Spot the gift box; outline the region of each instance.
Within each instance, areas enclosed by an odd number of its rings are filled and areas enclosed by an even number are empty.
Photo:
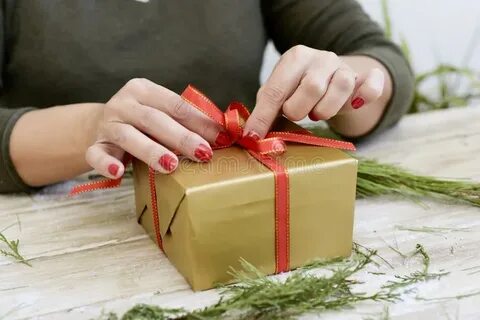
[[[283,118],[279,119],[272,130],[277,133],[270,135],[262,142],[242,141],[240,127],[249,113],[235,103],[228,108],[231,118],[226,117],[222,124],[221,112],[205,97],[190,86],[183,95],[186,100],[209,115],[215,112],[218,121],[227,128],[232,138],[232,144],[214,151],[213,157],[209,163],[196,163],[182,158],[175,172],[169,175],[157,174],[141,161],[133,159],[133,170],[137,218],[140,223],[194,290],[203,290],[231,281],[230,268],[240,269],[240,260],[244,259],[266,274],[275,274],[299,267],[315,259],[350,255],[352,246],[353,219],[357,170],[357,160],[337,148],[342,146],[348,149],[349,144],[328,139],[315,138],[296,125]],[[236,119],[238,126],[233,130],[231,119]],[[281,142],[293,140],[297,143],[285,145]],[[304,141],[296,141],[296,136],[302,136]],[[305,145],[306,141],[316,145]]]

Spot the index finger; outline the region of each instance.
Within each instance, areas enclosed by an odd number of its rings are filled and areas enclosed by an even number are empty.
[[[217,139],[225,139],[223,135],[219,135],[222,130],[221,126],[198,110],[183,99],[176,93],[147,79],[133,79],[128,82],[126,86],[128,90],[140,104],[152,107],[161,111],[167,114],[172,118],[190,130],[198,134],[211,143],[218,143]]]
[[[306,66],[305,62],[294,61],[288,56],[283,56],[277,64],[268,79],[258,92],[255,107],[245,125],[244,134],[254,137],[263,138],[265,137],[274,121],[280,112],[284,103],[292,94],[298,86],[304,73]]]

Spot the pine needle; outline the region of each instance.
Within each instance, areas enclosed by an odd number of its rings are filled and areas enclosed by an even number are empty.
[[[389,320],[391,319],[390,314],[389,308],[386,306],[384,306],[384,308],[382,312],[376,318],[368,317],[363,320]]]
[[[242,270],[238,271],[232,270],[231,274],[238,280],[239,284],[225,287],[221,294],[225,298],[215,305],[199,311],[194,311],[180,319],[218,319],[222,318],[241,319],[289,319],[310,312],[319,312],[349,307],[355,303],[366,300],[392,302],[398,299],[397,294],[387,290],[381,290],[373,294],[369,295],[352,291],[352,286],[359,283],[351,278],[354,274],[363,269],[369,264],[373,262],[372,258],[377,255],[375,250],[364,250],[355,245],[354,249],[355,253],[351,259],[343,259],[335,258],[331,260],[314,262],[294,272],[285,280],[264,276],[252,265],[245,261],[241,260]],[[333,266],[330,270],[332,274],[328,276],[319,276],[305,272],[318,267]]]
[[[395,252],[396,253],[402,258],[404,259],[408,258],[408,256],[400,251],[400,250],[394,247],[389,245],[388,248]]]
[[[363,198],[376,196],[395,195],[418,202],[422,198],[429,198],[451,203],[462,203],[480,207],[480,183],[476,183],[465,181],[440,179],[428,176],[416,175],[394,165],[380,163],[374,160],[360,159],[359,162],[357,184],[357,198]]]
[[[447,272],[439,273],[430,273],[429,270],[430,262],[430,258],[428,254],[422,245],[417,244],[414,252],[409,257],[421,256],[423,265],[423,269],[412,273],[407,275],[401,276],[397,275],[395,276],[396,280],[389,281],[381,288],[396,290],[410,286],[415,283],[429,281],[427,280],[439,279],[444,276],[450,273]]]
[[[31,267],[31,264],[20,254],[19,249],[19,243],[20,241],[18,239],[14,240],[8,240],[4,234],[2,233],[7,229],[14,225],[10,225],[9,227],[5,228],[1,231],[0,232],[0,243],[3,243],[6,247],[6,249],[0,249],[0,254],[6,257],[9,257],[13,259],[19,263],[21,263]]]
[[[355,244],[353,249],[354,253],[350,258],[335,258],[328,260],[318,260],[292,272],[286,279],[282,280],[277,277],[267,277],[261,273],[252,265],[245,260],[241,260],[242,270],[231,270],[231,274],[240,282],[222,288],[219,301],[215,304],[201,309],[190,311],[140,304],[130,310],[120,320],[158,320],[173,319],[177,320],[230,319],[234,320],[255,319],[259,320],[274,319],[291,319],[307,313],[313,313],[320,314],[325,311],[348,308],[361,301],[394,302],[400,299],[399,290],[416,283],[438,278],[445,274],[437,274],[429,273],[430,258],[422,245],[417,245],[415,250],[409,257],[421,256],[423,264],[422,269],[407,276],[398,276],[396,281],[390,281],[375,292],[370,294],[355,291],[354,286],[360,283],[352,277],[368,265],[374,263],[379,257],[376,251]],[[310,272],[324,267],[328,275],[319,276]],[[107,320],[118,320],[115,314],[109,313]],[[389,311],[383,313],[383,318],[388,319]]]
[[[147,320],[156,319],[160,320],[173,319],[171,318],[177,316],[181,313],[186,312],[182,309],[168,308],[161,308],[156,306],[152,306],[144,304],[140,304],[135,306],[123,315],[122,320]],[[115,320],[114,315],[110,313],[108,320]]]

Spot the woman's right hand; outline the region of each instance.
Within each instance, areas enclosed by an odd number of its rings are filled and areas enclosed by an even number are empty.
[[[141,160],[157,171],[163,173],[169,173],[175,170],[178,164],[178,159],[173,150],[197,162],[209,161],[212,156],[212,149],[210,143],[224,144],[229,138],[219,125],[189,104],[177,94],[146,79],[132,79],[111,98],[105,105],[98,121],[96,140],[86,151],[86,162],[99,173],[110,178],[117,178],[123,175],[125,168],[121,160],[126,152]]]

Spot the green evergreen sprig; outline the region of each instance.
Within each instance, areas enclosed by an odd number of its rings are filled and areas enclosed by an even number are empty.
[[[354,254],[349,258],[336,258],[328,260],[317,260],[292,272],[286,279],[282,280],[277,277],[267,277],[262,274],[253,266],[246,261],[242,261],[242,270],[232,270],[232,275],[238,280],[238,284],[227,286],[219,293],[221,297],[216,304],[190,312],[180,308],[163,308],[156,306],[140,304],[127,311],[120,319],[125,320],[181,320],[228,319],[236,320],[253,319],[263,320],[268,319],[291,319],[304,314],[314,312],[319,313],[329,310],[336,310],[350,307],[361,301],[394,302],[400,299],[399,290],[417,282],[430,280],[432,275],[428,271],[430,259],[424,248],[418,244],[412,256],[421,255],[423,263],[422,270],[417,272],[423,276],[412,277],[405,281],[400,278],[398,286],[390,282],[370,294],[355,291],[354,286],[360,283],[352,277],[368,265],[381,260],[376,251],[354,244]],[[103,316],[103,320],[119,320],[118,316],[112,312]],[[327,275],[318,275],[311,272],[323,268]]]
[[[19,246],[20,242],[18,239],[14,240],[8,240],[6,236],[2,233],[11,226],[10,226],[6,228],[5,228],[1,231],[0,232],[0,243],[3,243],[6,247],[6,249],[0,249],[0,254],[4,256],[12,258],[16,261],[31,267],[31,264],[20,254],[19,250]]]
[[[463,203],[475,206],[480,206],[480,183],[468,182],[470,181],[440,179],[433,177],[418,175],[414,174],[395,165],[380,163],[374,160],[364,159],[359,159],[357,183],[357,198],[362,198],[386,195],[396,195],[411,200],[418,201],[422,198],[430,198],[435,200],[439,200],[451,203]]]
[[[430,262],[430,258],[428,254],[424,248],[421,244],[417,244],[414,252],[409,257],[421,256],[422,259],[423,269],[411,273],[407,275],[402,276],[398,275],[395,276],[396,280],[391,280],[386,283],[382,288],[396,290],[410,286],[413,284],[426,281],[435,279],[439,279],[444,276],[449,274],[449,272],[435,273],[430,273],[429,270]],[[403,257],[408,255],[402,254]]]

